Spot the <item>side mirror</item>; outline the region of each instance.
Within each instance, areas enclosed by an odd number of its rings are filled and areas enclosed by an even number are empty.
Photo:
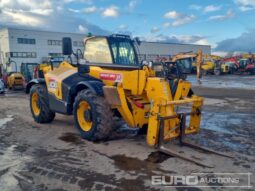
[[[62,40],[62,54],[64,55],[68,55],[68,56],[72,54],[73,50],[72,52],[72,42],[71,38],[67,37],[64,37]]]

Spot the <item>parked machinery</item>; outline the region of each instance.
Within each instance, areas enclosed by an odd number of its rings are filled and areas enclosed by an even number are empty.
[[[172,76],[175,72],[174,73],[173,71],[183,71],[180,73],[175,75],[175,77],[176,77],[186,80],[187,74],[191,74],[195,66],[195,70],[197,73],[197,79],[200,80],[201,76],[202,61],[203,55],[201,50],[200,49],[197,53],[189,52],[183,53],[179,53],[171,57],[167,58],[158,59],[156,63],[154,63],[154,66],[158,64],[162,64],[163,63],[168,66],[173,66],[172,68]],[[155,69],[157,68],[155,67],[154,67]],[[178,69],[176,68],[177,66],[178,68]]]
[[[202,57],[203,61],[201,67],[201,74],[203,75],[212,74],[214,73],[215,63],[215,59],[213,59],[217,56],[211,55],[205,54],[207,55],[203,55],[203,59]],[[194,58],[193,65],[192,64],[193,68],[192,71],[194,72],[192,73],[196,73],[197,66],[196,65],[196,58]]]
[[[24,87],[26,87],[26,84],[34,78],[34,71],[35,69],[38,65],[38,63],[21,63],[21,67],[20,69],[21,73],[24,77]]]
[[[167,149],[162,142],[178,139],[182,145],[226,156],[224,154],[190,143],[184,140],[185,136],[199,132],[200,128],[201,110],[203,103],[203,98],[195,95],[191,88],[191,83],[182,79],[177,74],[174,78],[172,72],[182,73],[180,67],[175,67],[179,62],[172,62],[168,64],[165,62],[160,65],[155,65],[152,63],[139,63],[135,46],[139,41],[124,35],[112,35],[110,36],[94,36],[85,39],[85,49],[83,58],[77,64],[71,63],[65,61],[55,68],[45,73],[44,78],[32,80],[27,87],[30,93],[30,107],[34,120],[39,123],[48,123],[54,120],[55,112],[70,115],[74,114],[75,125],[83,138],[92,141],[105,140],[110,136],[113,130],[113,116],[119,116],[128,124],[130,128],[143,128],[147,127],[147,144],[156,148],[160,151],[195,163],[205,167],[211,167],[211,166],[193,158],[184,155],[171,149]],[[70,56],[72,53],[72,43],[70,38],[63,38],[63,54]],[[156,70],[161,71],[160,76],[157,75]],[[185,105],[182,111],[178,109]],[[189,124],[186,120],[189,115]],[[174,66],[176,70],[172,70]]]
[[[1,78],[0,81],[0,94],[6,93],[5,92],[5,87],[4,82]]]
[[[235,56],[227,58],[222,59],[221,61],[221,65],[226,66],[228,69],[226,73],[229,73],[234,74],[232,73],[238,74],[242,74],[247,73],[253,75],[251,74],[255,74],[255,62],[254,55],[250,55],[249,58],[247,54],[244,55],[246,56],[239,55],[241,56]]]
[[[15,90],[20,89],[24,89],[24,77],[21,73],[17,71],[17,63],[13,61],[10,58],[8,62],[9,65],[14,64],[15,64],[15,71],[11,72],[9,72],[7,73],[5,78],[3,78],[7,81],[5,82],[6,84],[8,89],[12,89]]]
[[[255,63],[250,59],[243,58],[239,60],[239,67],[237,68],[237,72],[240,73],[247,73],[251,75],[255,74]]]

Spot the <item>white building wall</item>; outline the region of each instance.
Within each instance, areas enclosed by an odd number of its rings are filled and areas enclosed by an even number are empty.
[[[30,53],[35,52],[37,57],[33,58],[23,58],[11,57],[11,59],[17,63],[18,72],[20,70],[20,66],[22,62],[27,63],[41,63],[45,58],[49,56],[49,53],[57,53],[61,54],[62,50],[62,45],[49,45],[47,40],[56,40],[61,41],[63,37],[71,37],[73,42],[82,42],[86,35],[84,34],[65,33],[30,30],[17,29],[11,28],[0,30],[0,65],[2,61],[5,66],[8,59],[5,54],[11,52],[15,53],[30,52]],[[141,42],[139,49],[140,59],[154,60],[158,56],[167,56],[174,55],[180,52],[197,52],[201,48],[204,54],[211,54],[211,47],[202,45],[180,44],[163,43],[147,42]],[[35,39],[35,44],[18,44],[18,38]],[[79,44],[82,46],[72,46],[75,53],[78,48],[83,51],[83,44]],[[8,69],[8,71],[15,71],[15,66],[13,63]]]
[[[1,69],[0,73],[4,71],[1,71],[4,69],[5,65],[5,64],[7,60],[5,53],[8,52],[10,52],[9,41],[9,34],[7,29],[3,29],[1,30],[0,31],[0,71]]]
[[[139,52],[141,56],[146,55],[146,59],[145,57],[141,59],[153,60],[158,56],[170,56],[175,55],[181,52],[197,52],[200,48],[203,52],[203,54],[211,54],[211,47],[208,45],[203,45],[183,44],[165,43],[147,42],[141,42],[140,46],[139,47]]]
[[[55,45],[49,45],[48,42],[50,40],[58,41],[62,41],[63,36],[64,37],[71,37],[73,42],[75,41],[78,42],[82,42],[85,36],[85,33],[84,35],[80,34],[66,33],[51,32],[41,31],[35,31],[29,30],[15,29],[10,28],[8,29],[9,37],[9,49],[6,49],[6,52],[23,53],[21,52],[27,53],[27,52],[31,53],[35,52],[37,57],[33,58],[20,58],[12,57],[11,60],[15,61],[17,64],[18,71],[20,70],[20,66],[22,62],[27,63],[41,63],[45,58],[49,56],[49,53],[57,53],[61,54],[62,52],[62,46],[61,44]],[[35,39],[35,44],[19,44],[18,42],[18,38]],[[79,47],[83,52],[83,46],[73,46],[73,50],[76,51]],[[8,71],[12,71],[16,69],[15,68],[14,64],[12,64],[12,68],[8,68]]]

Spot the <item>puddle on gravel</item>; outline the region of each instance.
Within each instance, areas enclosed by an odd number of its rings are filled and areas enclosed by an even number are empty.
[[[157,151],[150,153],[147,159],[144,160],[146,161],[154,163],[161,163],[168,159],[169,158],[173,157],[171,156],[158,151]]]
[[[114,159],[114,164],[120,169],[124,171],[140,171],[144,172],[148,174],[153,174],[152,170],[153,171],[158,171],[156,170],[164,171],[156,164],[162,162],[168,158],[169,158],[169,155],[166,159],[166,156],[164,154],[160,153],[161,154],[154,152],[153,153],[149,155],[147,159],[143,160],[141,160],[137,158],[130,157],[123,155],[115,155],[111,157],[110,157],[113,161]],[[162,157],[161,159],[159,158]]]
[[[255,78],[252,76],[229,75],[223,76],[219,76],[216,78],[213,76],[207,75],[209,76],[203,76],[203,78],[201,80],[202,83],[200,84],[197,83],[197,80],[195,75],[189,75],[187,79],[189,81],[194,85],[192,86],[198,86],[216,88],[214,87],[221,88],[231,88],[250,89],[254,89],[254,80]]]
[[[65,135],[64,133],[61,137],[57,138],[65,142],[72,143],[76,145],[81,144],[85,144],[85,141],[83,140],[82,139],[80,136],[74,133],[65,133]]]
[[[238,130],[242,131],[243,127],[243,124],[246,124],[246,126],[253,126],[255,121],[255,116],[254,114],[234,113],[218,112],[214,112],[204,111],[202,117],[201,128],[215,131],[219,132],[233,135],[238,134]]]
[[[0,129],[2,128],[6,128],[5,127],[6,124],[14,119],[12,115],[7,115],[7,117],[5,118],[0,119]]]
[[[123,155],[115,155],[109,158],[113,159],[115,164],[119,169],[126,171],[139,171],[143,169],[149,169],[153,170],[156,169],[156,165],[153,163],[141,160],[137,158],[134,158]]]

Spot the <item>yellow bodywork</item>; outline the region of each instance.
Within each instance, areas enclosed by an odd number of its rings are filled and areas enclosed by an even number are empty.
[[[224,64],[221,64],[220,68],[221,66],[221,72],[224,73],[228,73],[229,71],[229,66],[228,65],[223,63]]]
[[[45,74],[53,69],[51,67],[49,64],[43,63],[38,65],[38,70],[42,71],[43,73],[44,74]]]
[[[155,146],[158,142],[158,136],[160,123],[159,118],[169,116],[176,116],[178,113],[177,108],[183,105],[191,106],[189,108],[193,113],[190,117],[190,123],[186,129],[186,134],[199,132],[200,126],[200,122],[201,114],[196,111],[200,110],[203,103],[203,99],[197,96],[187,97],[191,87],[190,82],[179,80],[176,92],[173,97],[169,81],[163,78],[156,77],[155,72],[146,66],[141,69],[126,70],[124,69],[109,69],[97,66],[90,66],[90,70],[89,75],[101,80],[105,84],[104,89],[105,98],[112,107],[118,110],[122,117],[130,127],[142,127],[148,124],[147,141],[148,145]],[[62,81],[71,75],[77,72],[77,68],[66,62],[53,70],[46,73],[45,78],[49,93],[55,95],[56,99],[61,100],[63,99],[62,90]],[[168,140],[179,136],[180,134],[178,127],[180,124],[180,119],[177,117],[164,121],[164,140]],[[90,124],[86,124],[84,127],[89,128]]]
[[[211,59],[204,59],[201,69],[202,67],[202,70],[207,71],[213,71],[215,67],[215,64],[213,60]]]
[[[249,59],[250,58],[254,58],[255,56],[255,54],[247,53],[246,54],[242,54],[241,57],[244,58]]]
[[[214,55],[204,54],[203,57],[203,63],[201,67],[202,70],[208,72],[213,72],[214,69],[216,65],[215,62],[216,60],[220,60],[221,58],[221,57]],[[194,61],[192,65],[194,67],[196,67],[196,63]]]
[[[10,74],[7,78],[7,87],[11,89],[14,88],[23,88],[24,78],[22,74],[17,72]]]
[[[215,66],[215,64],[213,60],[208,59],[204,59],[201,67],[202,70],[205,71],[209,72],[214,70]],[[195,69],[196,66],[196,62],[193,62],[192,65]]]

